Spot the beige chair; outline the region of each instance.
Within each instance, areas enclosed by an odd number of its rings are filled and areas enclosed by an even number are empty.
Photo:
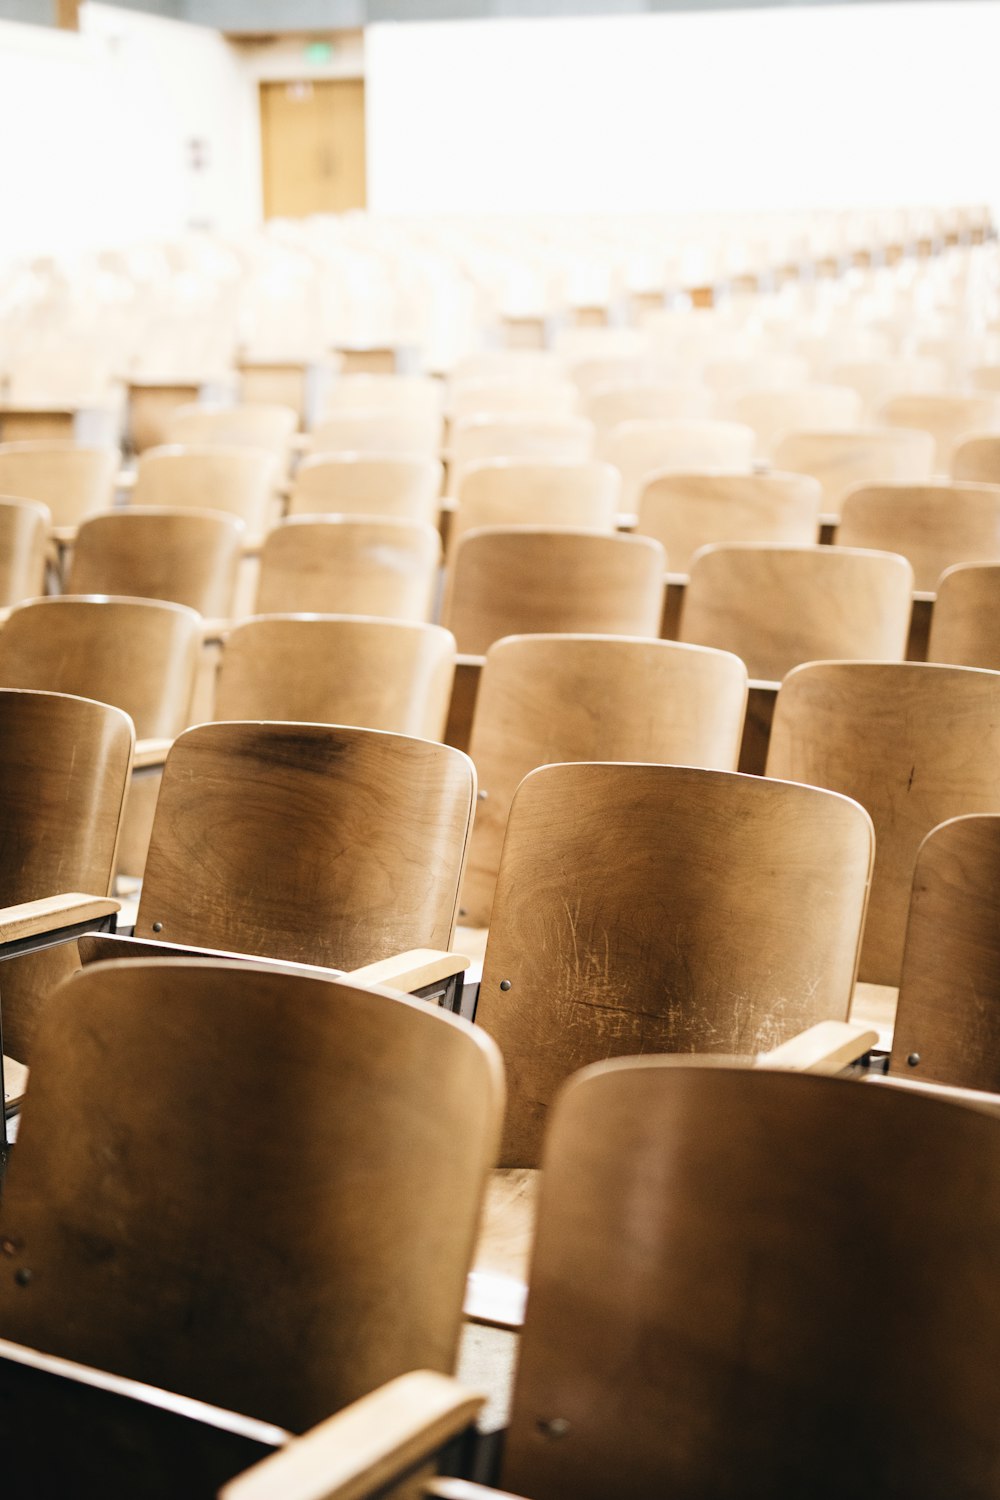
[[[439,459],[419,456],[343,453],[316,456],[305,459],[296,470],[288,505],[288,515],[335,514],[349,516],[377,516],[437,524],[442,484],[442,466]]]
[[[917,429],[931,433],[935,446],[935,472],[942,475],[950,472],[953,452],[961,439],[971,434],[1000,429],[1000,395],[987,394],[920,393],[922,394],[892,396],[879,409],[878,420],[890,426]]]
[[[707,364],[702,373],[703,382],[723,397],[735,397],[748,391],[789,390],[808,383],[810,367],[803,357],[787,353],[761,353],[751,357],[713,361]]]
[[[958,442],[953,450],[950,470],[952,478],[991,484],[1000,484],[1000,434],[994,435],[974,435]]]
[[[39,441],[0,443],[0,496],[35,501],[48,509],[56,536],[68,540],[85,517],[109,509],[112,503],[119,456],[113,447],[86,447],[69,442]]]
[[[279,524],[266,536],[261,550],[256,609],[257,614],[289,613],[356,614],[422,622],[430,619],[437,587],[441,552],[439,533],[427,523],[363,517],[293,517]]]
[[[479,380],[498,381],[522,381],[532,384],[562,380],[566,364],[551,350],[503,348],[482,351],[464,356],[456,362],[450,373],[449,386],[453,388],[466,382]]]
[[[757,457],[770,460],[778,439],[785,433],[804,430],[817,431],[836,431],[861,425],[864,406],[860,395],[848,386],[807,384],[785,390],[754,390],[735,397],[729,402],[726,412],[727,417],[753,428],[757,439]]]
[[[528,773],[549,762],[592,761],[668,762],[727,770],[736,769],[747,697],[747,673],[742,663],[727,653],[659,641],[588,635],[521,635],[499,640],[487,652],[475,708],[469,749],[480,779],[479,801],[462,895],[462,921],[475,928],[488,925],[508,813],[517,787]]]
[[[853,388],[862,398],[865,417],[874,421],[877,412],[885,401],[894,395],[938,392],[946,390],[947,376],[944,364],[936,358],[914,356],[909,358],[851,361],[836,365],[830,370],[830,379],[836,384]]]
[[[249,404],[221,406],[193,404],[178,408],[167,423],[166,445],[229,447],[242,447],[267,450],[278,460],[283,471],[287,464],[291,443],[298,426],[298,413],[285,405]]]
[[[977,366],[969,371],[969,381],[975,390],[1000,393],[1000,363],[991,363]]]
[[[427,423],[440,422],[443,404],[443,388],[440,382],[428,376],[393,374],[354,373],[341,375],[331,383],[326,394],[326,416],[358,412],[381,413],[421,420]]]
[[[933,592],[941,573],[954,564],[965,562],[1000,561],[1000,486],[942,482],[926,485],[866,485],[853,490],[844,498],[837,539],[843,546],[888,549],[905,555],[913,566],[916,590]]]
[[[232,611],[236,576],[245,534],[243,524],[235,515],[201,510],[134,506],[92,517],[81,525],[71,557],[66,587],[69,594],[98,594],[164,600],[189,607],[208,619],[228,618]]]
[[[859,973],[862,982],[898,987],[908,906],[917,851],[925,835],[939,823],[962,814],[1000,811],[1000,673],[921,663],[820,662],[799,667],[786,678],[778,694],[767,761],[767,776],[826,787],[857,799],[870,813],[875,824],[876,860]]]
[[[774,472],[739,475],[699,474],[661,474],[650,479],[640,493],[636,533],[653,537],[664,546],[673,573],[688,573],[692,557],[699,548],[715,543],[760,542],[775,546],[808,546],[818,541],[822,492],[819,481],[807,475]]]
[[[179,508],[222,512],[236,516],[243,522],[249,537],[258,538],[271,522],[280,470],[274,454],[264,449],[219,444],[210,446],[171,445],[147,450],[140,458],[130,498],[133,505],[146,507]]]
[[[772,455],[772,466],[777,470],[809,474],[817,479],[822,486],[824,511],[832,517],[839,517],[843,497],[849,489],[862,484],[920,483],[931,478],[934,456],[934,442],[929,433],[883,427],[841,432],[799,432],[787,434],[777,442]]]
[[[132,378],[127,384],[128,422],[128,439],[131,450],[139,454],[152,447],[160,446],[170,440],[168,436],[175,413],[180,409],[197,404],[202,382],[186,380],[163,381]]]
[[[970,563],[957,565],[946,570],[937,581],[935,602],[931,618],[927,659],[933,662],[1000,670],[1000,559],[994,563]]]
[[[592,456],[594,433],[593,425],[583,417],[536,418],[515,415],[506,417],[481,417],[463,418],[453,425],[451,440],[451,473],[450,492],[455,493],[463,470],[470,464],[497,458],[529,460],[552,460],[574,463],[587,462]]]
[[[607,385],[632,384],[675,385],[684,377],[684,369],[679,360],[666,356],[660,357],[641,353],[634,355],[608,356],[576,359],[571,363],[568,373],[584,400],[599,387]]]
[[[452,382],[449,397],[450,416],[452,421],[479,416],[510,414],[561,418],[574,416],[578,403],[578,390],[570,381],[549,379],[482,378]]]
[[[846,1020],[855,975],[873,851],[872,823],[858,804],[827,792],[728,772],[669,765],[549,765],[526,776],[513,801],[500,865],[476,1018],[497,1041],[505,1060],[509,1092],[500,1164],[512,1167],[535,1167],[553,1096],[574,1070],[607,1057],[671,1051],[753,1054],[775,1047],[818,1020]]]
[[[458,541],[466,532],[485,527],[507,527],[527,525],[549,528],[565,527],[605,531],[614,531],[618,513],[619,474],[612,466],[595,461],[577,463],[507,459],[496,459],[468,465],[460,479],[448,537],[449,555],[453,555]]]
[[[345,410],[326,418],[314,427],[309,436],[310,450],[315,454],[362,453],[437,458],[441,445],[441,419],[439,415],[429,418],[422,415],[379,410]]]
[[[717,399],[712,391],[694,384],[623,383],[600,384],[589,392],[586,403],[587,414],[597,430],[596,448],[599,455],[603,456],[603,448],[614,428],[623,422],[638,420],[664,421],[711,418],[716,415]]]
[[[236,626],[226,639],[217,681],[214,717],[218,720],[276,720],[351,725],[438,740],[444,735],[455,665],[455,641],[449,632],[435,625],[350,616],[261,616]]]
[[[659,633],[666,561],[662,548],[651,539],[587,532],[521,527],[512,529],[492,528],[466,533],[458,545],[447,580],[441,621],[454,633],[460,652],[483,655],[493,642],[509,634],[582,632],[656,637]]]
[[[827,658],[902,660],[906,650],[912,605],[913,571],[906,559],[894,553],[835,547],[773,547],[759,542],[708,546],[693,557],[682,611],[680,636],[681,640],[732,652],[743,659],[751,678],[777,683],[799,663]]]
[[[609,434],[603,446],[603,457],[620,471],[622,478],[621,508],[626,513],[635,513],[643,489],[653,476],[662,472],[682,472],[702,470],[729,473],[749,473],[752,467],[755,442],[754,431],[745,425],[707,419],[670,421],[633,421],[622,423]]]
[[[7,608],[26,599],[40,596],[44,591],[47,548],[52,516],[45,504],[0,495],[0,609]]]
[[[0,1322],[10,1340],[299,1431],[412,1366],[452,1370],[460,1331],[461,1302],[486,1173],[493,1157],[503,1096],[502,1069],[490,1040],[454,1016],[386,990],[252,965],[174,961],[118,963],[92,966],[54,993],[38,1047],[13,1168],[5,1185],[2,1230],[9,1260],[0,1295]],[[132,1457],[132,1493],[150,1493],[150,1477]],[[196,1471],[181,1479],[179,1493],[204,1494]]]

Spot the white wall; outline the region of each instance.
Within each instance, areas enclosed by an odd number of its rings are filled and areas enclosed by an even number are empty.
[[[790,208],[901,203],[995,202],[999,196],[1000,91],[995,83],[1000,47],[1000,4],[978,0],[939,0],[927,3],[544,20],[476,21],[372,26],[366,34],[370,206],[386,212],[510,212]]]
[[[0,22],[0,139],[2,143],[4,206],[0,219],[0,260],[22,254],[74,252],[178,233],[201,222],[225,232],[236,232],[259,220],[260,188],[256,173],[256,105],[234,50],[217,34],[195,26],[95,4],[86,4],[80,34]],[[207,142],[208,165],[204,173],[190,170],[188,141],[194,136]]]

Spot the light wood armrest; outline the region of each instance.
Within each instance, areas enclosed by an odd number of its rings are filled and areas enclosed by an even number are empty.
[[[456,654],[456,666],[481,669],[485,666],[486,656],[460,652]]]
[[[133,759],[133,771],[162,766],[173,743],[173,738],[151,738],[136,740]]]
[[[421,1463],[448,1441],[471,1425],[484,1401],[449,1377],[428,1371],[417,1371],[395,1379],[304,1434],[225,1485],[220,1491],[220,1500],[360,1500]]]
[[[202,641],[203,646],[223,645],[233,624],[229,619],[203,620]]]
[[[290,447],[293,452],[304,453],[309,453],[312,446],[312,438],[310,433],[300,432],[293,435],[290,441]]]
[[[263,537],[259,536],[246,538],[241,545],[241,557],[245,559],[259,557],[263,544]]]
[[[134,490],[137,479],[137,470],[133,469],[120,469],[115,478],[115,487],[117,491]]]
[[[79,528],[74,524],[73,526],[53,526],[50,531],[50,537],[57,544],[62,546],[69,545],[75,542]]]
[[[61,894],[0,909],[0,943],[6,943],[55,931],[59,928],[106,917],[120,910],[120,903],[112,898],[93,896],[76,892]]]
[[[521,1500],[521,1498],[508,1491],[500,1491],[487,1486],[464,1480],[442,1477],[431,1481],[423,1487],[423,1495],[433,1500]]]
[[[832,1020],[818,1023],[778,1047],[757,1056],[753,1066],[825,1074],[835,1074],[862,1056],[878,1043],[878,1033],[871,1029]]]
[[[5,1110],[13,1111],[22,1103],[27,1086],[29,1070],[27,1066],[5,1054],[3,1058],[4,1104]]]
[[[780,686],[780,682],[764,679],[748,679],[748,690],[753,690],[759,693],[767,693],[772,695],[776,695]]]
[[[375,984],[397,989],[407,993],[450,977],[468,968],[471,960],[464,955],[448,951],[418,949],[407,951],[344,973],[344,977],[363,984]]]

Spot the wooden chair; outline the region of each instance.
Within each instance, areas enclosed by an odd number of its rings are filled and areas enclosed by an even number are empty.
[[[821,791],[734,773],[669,765],[548,765],[524,778],[511,807],[493,906],[476,1019],[499,1042],[510,1086],[500,1165],[535,1167],[552,1097],[575,1069],[610,1056],[672,1051],[752,1054],[776,1046],[820,1019],[846,1020],[854,981],[874,845],[870,819],[856,803]]]
[[[769,472],[743,475],[695,474],[661,474],[647,481],[639,497],[636,534],[651,536],[664,546],[673,573],[687,574],[694,552],[713,543],[759,542],[777,546],[808,546],[818,541],[822,492],[819,481],[803,474]]]
[[[232,612],[235,583],[245,533],[243,524],[236,515],[182,508],[133,506],[87,519],[80,527],[70,561],[66,589],[71,595],[96,594],[165,600],[192,608],[207,619],[228,618]]]
[[[859,971],[860,980],[877,985],[898,986],[914,865],[921,840],[936,824],[961,814],[1000,811],[1000,673],[921,663],[820,662],[799,667],[786,677],[777,697],[767,761],[767,776],[827,787],[856,799],[870,812],[875,825],[876,861]]]
[[[953,818],[930,830],[920,846],[915,863],[889,1068],[891,1074],[965,1088],[1000,1092],[1000,925],[996,922],[1000,901],[1000,816],[983,814]]]
[[[586,357],[573,360],[567,372],[584,400],[601,386],[627,384],[675,385],[683,378],[683,367],[677,359],[666,356],[654,356],[646,353]]]
[[[836,540],[844,546],[887,549],[907,556],[914,570],[914,586],[918,591],[934,592],[940,574],[955,563],[1000,561],[1000,486],[939,482],[927,485],[866,485],[853,490],[845,496]]]
[[[549,762],[594,761],[668,762],[729,770],[736,768],[747,698],[747,676],[742,663],[727,653],[659,641],[590,635],[526,635],[505,638],[491,646],[486,656],[473,719],[470,750],[480,781],[479,801],[462,895],[462,920],[475,928],[488,925],[509,810],[517,787],[528,773]]]
[[[838,433],[824,432],[799,432],[787,434],[776,443],[772,456],[773,467],[778,470],[809,474],[819,481],[823,489],[824,511],[834,518],[839,517],[842,501],[848,490],[858,485],[898,482],[916,484],[930,479],[933,467],[934,441],[928,433],[899,428],[870,428]]]
[[[437,586],[441,547],[438,532],[428,524],[393,519],[334,517],[293,517],[279,524],[266,536],[261,551],[256,614],[312,612],[330,614],[358,614],[422,622],[429,620]]]
[[[140,458],[130,499],[135,506],[222,512],[233,515],[243,522],[249,537],[257,538],[265,531],[271,519],[276,487],[281,477],[274,453],[244,446],[227,446],[220,444],[212,446],[166,446],[148,450]]]
[[[51,514],[46,506],[32,501],[0,496],[0,610],[26,600],[44,593],[47,547],[51,524]]]
[[[601,453],[604,445],[614,428],[622,422],[636,420],[676,420],[713,418],[716,414],[717,398],[711,390],[693,384],[683,385],[655,383],[626,383],[600,384],[587,395],[587,414],[597,429],[597,452]]]
[[[1000,396],[989,394],[919,393],[890,397],[880,409],[877,419],[890,426],[918,429],[931,433],[935,446],[935,473],[946,474],[950,472],[952,456],[956,446],[966,435],[1000,429]]]
[[[442,465],[436,458],[358,453],[344,453],[309,457],[296,469],[288,506],[288,515],[313,515],[327,513],[342,515],[387,517],[437,524],[442,482]]]
[[[953,479],[1000,485],[1000,435],[985,434],[968,437],[956,443],[953,450],[950,471]]]
[[[201,381],[183,380],[164,381],[134,377],[127,382],[128,428],[129,446],[134,453],[142,454],[145,450],[166,443],[176,411],[197,403],[201,388]]]
[[[769,460],[779,438],[785,433],[804,430],[817,431],[835,431],[860,425],[864,413],[861,396],[849,386],[806,384],[783,390],[757,390],[746,392],[731,399],[726,413],[733,421],[745,424],[754,430],[757,440],[757,456]]]
[[[309,436],[310,448],[313,454],[363,453],[412,457],[437,458],[441,444],[441,417],[437,415],[429,419],[421,415],[386,411],[344,410],[316,424]]]
[[[993,563],[971,563],[957,565],[946,570],[936,583],[936,595],[930,626],[928,661],[1000,670],[1000,561]]]
[[[851,361],[836,365],[830,370],[830,379],[837,384],[851,387],[861,396],[866,419],[873,420],[883,403],[893,395],[938,392],[946,390],[947,376],[944,364],[936,358],[912,356],[907,358]]]
[[[443,388],[438,381],[428,376],[395,374],[350,373],[341,375],[330,384],[326,396],[326,415],[331,417],[343,413],[370,412],[417,419],[429,424],[435,422],[440,426],[443,403]]]
[[[94,513],[109,509],[112,503],[119,455],[113,447],[88,447],[68,442],[40,441],[0,443],[0,496],[34,501],[48,508],[54,533],[60,539],[69,539],[83,520]]]
[[[526,416],[571,417],[576,413],[579,392],[573,382],[548,378],[517,379],[501,378],[452,381],[449,397],[450,418],[454,421],[469,417],[514,414]]]
[[[619,474],[612,466],[596,461],[573,463],[554,461],[534,461],[501,458],[467,465],[460,480],[448,535],[448,551],[451,557],[460,537],[469,531],[489,527],[530,526],[613,531],[618,514]]]
[[[468,465],[496,458],[531,460],[552,460],[570,463],[581,463],[591,460],[594,437],[594,426],[583,417],[536,418],[515,415],[504,417],[466,417],[454,423],[451,438],[451,468],[450,493],[455,493],[463,471]]]
[[[748,473],[752,467],[755,439],[752,429],[744,425],[708,419],[689,419],[672,421],[633,421],[622,423],[609,434],[603,446],[603,458],[619,470],[622,477],[621,508],[626,513],[635,513],[643,489],[653,476],[663,472],[711,471],[727,473]]]
[[[749,391],[788,390],[807,383],[809,378],[809,364],[802,356],[786,353],[763,353],[748,357],[710,361],[702,371],[702,380],[721,396],[736,396]]]
[[[283,471],[287,465],[290,447],[298,426],[298,414],[293,408],[276,405],[248,403],[243,405],[221,406],[194,404],[177,408],[169,420],[165,441],[167,445],[180,445],[188,447],[241,447],[267,450],[278,460]]]
[[[446,583],[442,621],[454,634],[460,652],[483,655],[494,642],[509,634],[586,632],[601,634],[655,636],[659,634],[666,561],[662,548],[652,539],[578,531],[521,527],[512,529],[490,528],[466,533],[460,541]]]
[[[216,686],[214,717],[218,720],[275,720],[350,725],[439,740],[445,731],[455,665],[455,641],[449,632],[437,626],[356,616],[272,616],[253,619],[236,626],[226,639]]]
[[[299,1431],[413,1365],[449,1372],[456,1357],[462,1297],[486,1173],[494,1154],[503,1092],[501,1064],[488,1037],[438,1009],[377,988],[246,965],[173,961],[94,965],[54,993],[42,1033],[0,1222],[9,1260],[0,1295],[0,1320],[9,1339]]]
[[[946,1493],[991,1500],[1000,1450],[993,1414],[997,1400],[1000,1309],[992,1290],[1000,1169],[1000,1125],[994,1115],[897,1089],[860,1087],[848,1081],[658,1057],[604,1063],[575,1078],[561,1098],[547,1142],[539,1228],[502,1464],[497,1480],[505,1496],[643,1499],[655,1495],[881,1500],[933,1500]],[[275,1455],[223,1489],[223,1500],[366,1500],[415,1469],[468,1420],[463,1387],[453,1384],[453,1419],[441,1421],[448,1390],[396,1384],[337,1417],[300,1454]],[[499,1500],[500,1491],[441,1479],[423,1484],[423,1493],[446,1500]],[[877,1340],[863,1338],[849,1309],[867,1306],[873,1284],[885,1287]],[[294,1485],[304,1470],[314,1487]]]
[[[754,542],[705,547],[692,558],[681,618],[680,639],[732,652],[743,659],[751,678],[778,683],[791,669],[805,661],[828,658],[902,660],[906,650],[912,604],[913,571],[906,559],[894,553],[835,547],[774,547]]]

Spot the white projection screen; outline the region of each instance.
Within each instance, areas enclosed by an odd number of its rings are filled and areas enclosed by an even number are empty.
[[[992,0],[935,0],[931,3],[897,3],[605,17],[380,24],[367,32],[369,206],[381,212],[420,213],[787,209],[850,205],[996,203],[1000,197],[1000,86],[1000,5]]]

